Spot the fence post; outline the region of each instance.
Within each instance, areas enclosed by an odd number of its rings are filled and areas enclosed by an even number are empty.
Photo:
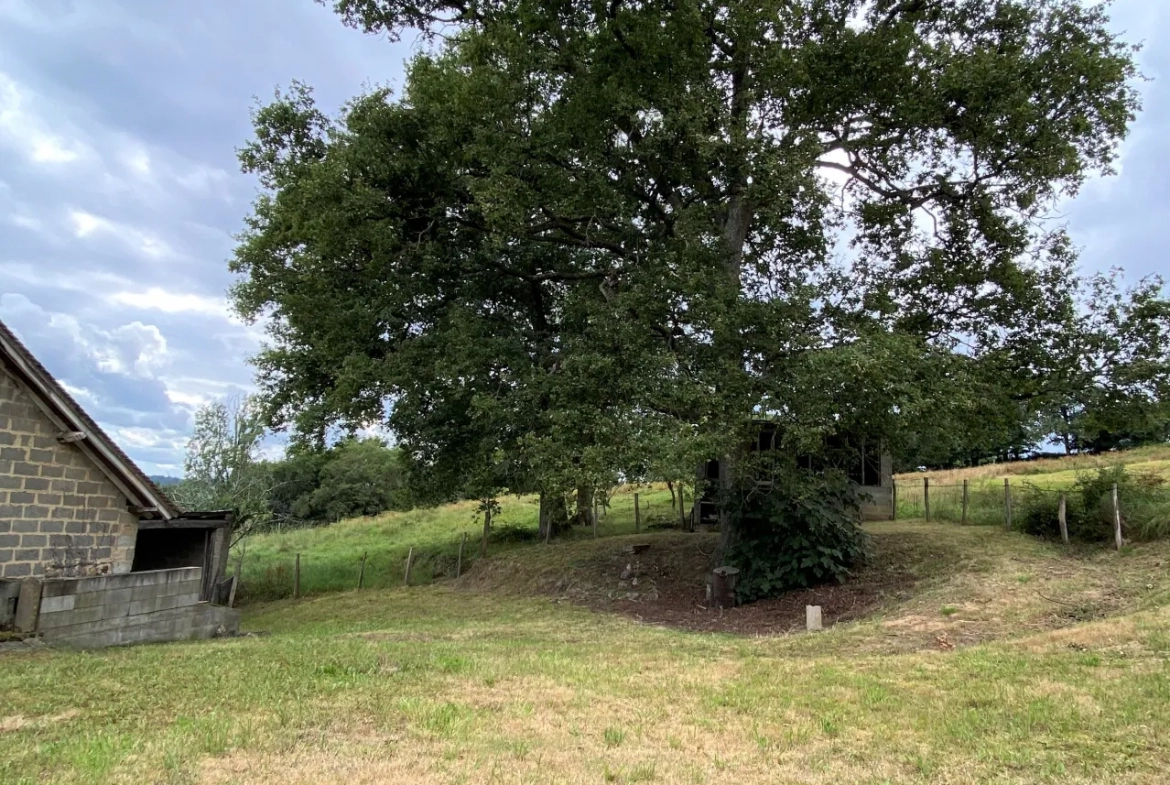
[[[891,521],[897,521],[898,511],[898,488],[897,479],[892,479],[892,510]]]
[[[634,507],[635,529],[636,534],[640,532],[640,501],[638,493],[634,493]]]
[[[925,519],[928,523],[931,519],[930,508],[930,483],[929,478],[925,477],[923,479],[924,507]]]
[[[1123,540],[1118,495],[1118,486],[1115,482],[1112,487],[1112,506],[1116,549],[1120,551],[1123,544]]]
[[[489,531],[491,524],[491,509],[490,504],[485,511],[481,550],[481,558],[486,558],[488,553],[488,541]]]
[[[298,599],[300,596],[301,558],[301,554],[297,553],[295,557],[294,578],[294,584],[293,591],[294,599]]]
[[[1012,503],[1010,482],[1010,478],[1004,478],[1005,506],[1005,526],[1006,530],[1010,531],[1012,527]]]
[[[683,485],[680,481],[678,489],[678,499],[680,519],[680,526],[683,531],[687,531],[686,517],[684,503],[684,490]]]
[[[406,564],[404,585],[409,586],[410,584],[411,573],[413,558],[413,546],[411,546],[408,552],[408,556]]]
[[[461,577],[461,572],[464,550],[467,539],[467,533],[463,532],[459,547],[457,560],[456,577],[457,578]]]
[[[966,486],[968,486],[968,481],[964,480],[963,483],[963,516],[959,520],[959,525],[966,526],[966,507],[968,507],[968,491],[966,491]]]
[[[1058,520],[1060,532],[1063,544],[1069,545],[1069,536],[1067,526],[1067,518],[1066,514],[1067,504],[1067,495],[1061,492],[1058,507]]]
[[[361,563],[359,573],[358,590],[362,590],[364,583],[364,574],[368,553],[364,551]]]

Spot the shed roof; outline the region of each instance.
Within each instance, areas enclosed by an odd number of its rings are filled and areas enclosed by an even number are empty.
[[[0,320],[0,363],[24,387],[47,417],[61,430],[58,439],[75,443],[126,496],[130,503],[167,520],[181,516],[181,510],[118,446],[85,411],[7,326]]]

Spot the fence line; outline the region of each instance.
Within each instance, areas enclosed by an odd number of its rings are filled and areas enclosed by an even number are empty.
[[[942,484],[929,480],[896,480],[892,494],[892,518],[923,518],[932,522],[950,522],[962,525],[996,525],[1069,544],[1072,540],[1108,543],[1119,551],[1127,540],[1141,541],[1170,536],[1170,484],[1156,477],[1137,480],[1129,477],[1123,485],[1104,475],[1080,480],[1070,488],[1046,488],[1027,481],[1015,481],[1006,477],[1002,488],[983,482],[974,484],[967,482]]]

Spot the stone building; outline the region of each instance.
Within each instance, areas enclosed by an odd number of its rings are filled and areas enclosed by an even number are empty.
[[[226,513],[183,513],[100,428],[6,326],[0,323],[0,625],[12,618],[18,583],[116,576],[185,568],[184,581],[189,582],[196,568],[199,603],[212,599],[226,567],[230,518]],[[52,591],[69,591],[65,584]]]

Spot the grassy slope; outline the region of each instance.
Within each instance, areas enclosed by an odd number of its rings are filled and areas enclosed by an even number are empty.
[[[483,518],[476,512],[477,502],[463,502],[440,507],[352,520],[328,526],[250,537],[246,546],[244,573],[245,600],[291,597],[293,565],[296,553],[302,553],[302,590],[308,594],[356,588],[362,557],[366,553],[365,587],[388,587],[402,584],[407,553],[412,546],[416,550],[411,583],[424,584],[439,576],[453,576],[460,537],[469,534],[464,565],[471,565],[479,556]],[[538,511],[537,499],[531,496],[501,498],[502,512],[495,519],[493,537],[489,547],[492,554],[518,547],[536,535]],[[599,519],[598,533],[601,537],[634,532],[634,489],[624,489],[613,495],[608,512]],[[675,520],[668,491],[663,486],[640,490],[643,526]],[[591,539],[594,531],[578,527],[569,533],[568,539]]]
[[[368,587],[389,587],[401,584],[409,548],[416,549],[411,582],[421,584],[454,574],[458,544],[463,532],[469,535],[464,564],[475,562],[479,553],[482,520],[473,501],[435,508],[347,521],[335,525],[260,536],[249,539],[244,569],[245,602],[291,597],[295,555],[302,554],[302,589],[307,595],[356,588],[363,553],[367,559],[364,583]],[[962,478],[971,480],[971,523],[1003,523],[1002,477],[1009,476],[1018,489],[1024,482],[1046,488],[1069,487],[1079,472],[1122,461],[1134,470],[1161,473],[1170,478],[1170,447],[1150,447],[1106,456],[1086,456],[979,467],[958,471],[900,475],[900,516],[913,517],[922,515],[921,478],[931,477],[933,513],[940,519],[958,519]],[[536,497],[504,497],[490,548],[492,554],[524,545],[523,536],[533,537],[538,522]],[[600,520],[599,533],[602,537],[634,532],[633,488],[625,488],[614,494],[608,514]],[[666,488],[658,486],[640,491],[644,524],[671,523],[676,519]],[[570,539],[592,539],[593,530],[577,528],[569,534]]]
[[[832,628],[823,634],[752,638],[691,634],[655,628],[543,598],[438,587],[380,590],[274,603],[250,609],[245,625],[273,632],[266,637],[100,651],[0,655],[0,783],[353,783],[772,783],[1161,782],[1170,762],[1170,584],[1168,543],[1134,547],[1122,553],[1072,552],[993,529],[903,522],[874,525],[875,537],[916,536],[921,545],[908,556],[926,567],[944,556],[951,564],[873,618]],[[504,555],[479,588],[514,570],[542,571],[544,560],[567,571],[602,539]]]
[[[962,469],[922,472],[911,472],[896,476],[899,483],[921,484],[923,478],[929,478],[932,484],[944,485],[961,484],[965,478],[973,486],[980,485],[1002,487],[1003,478],[1009,478],[1016,482],[1026,482],[1049,488],[1061,488],[1071,486],[1079,473],[1120,464],[1126,465],[1130,471],[1154,474],[1170,479],[1170,445],[1154,445],[1120,452],[1097,455],[1087,455],[987,465]]]

